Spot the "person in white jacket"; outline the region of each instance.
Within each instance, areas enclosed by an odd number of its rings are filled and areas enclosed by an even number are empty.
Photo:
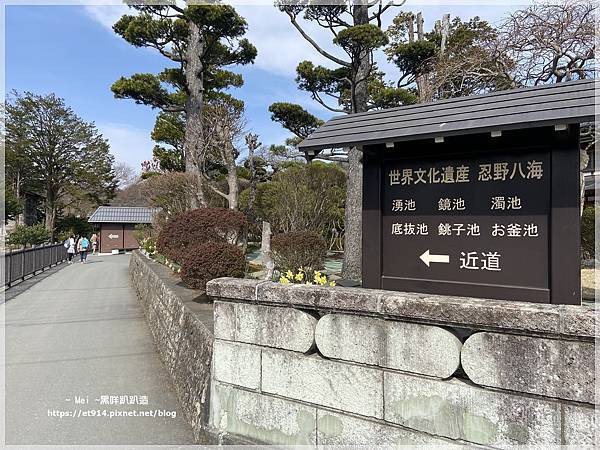
[[[71,264],[76,250],[76,245],[75,238],[72,234],[65,243],[65,245],[67,248],[68,259],[68,263]]]

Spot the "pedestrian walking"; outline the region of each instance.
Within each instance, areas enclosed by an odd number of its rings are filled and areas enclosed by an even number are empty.
[[[98,248],[98,237],[96,233],[93,233],[90,240],[91,241],[92,251],[92,255],[95,255]]]
[[[85,263],[87,258],[87,253],[89,249],[90,245],[90,243],[88,239],[84,236],[82,236],[79,241],[78,246],[78,250],[80,255],[80,259],[81,263]]]
[[[76,243],[75,238],[72,234],[70,237],[65,240],[64,245],[67,249],[68,260],[68,264],[71,264],[76,250]]]

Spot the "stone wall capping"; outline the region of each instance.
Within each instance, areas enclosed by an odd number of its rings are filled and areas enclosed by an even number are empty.
[[[264,282],[257,286],[257,302],[262,303],[271,303],[283,306],[310,307],[317,309],[334,310],[345,310],[366,313],[377,313],[379,306],[380,297],[385,291],[340,287],[327,287],[299,284],[286,285],[272,282]]]
[[[256,300],[256,289],[258,285],[265,282],[264,280],[252,279],[242,279],[229,277],[225,277],[209,281],[206,286],[206,294],[210,297],[216,297],[248,301],[252,302]]]
[[[268,281],[227,278],[221,278],[207,283],[207,294],[211,297],[246,302],[341,312],[417,322],[492,331],[507,331],[519,334],[528,334],[592,340],[596,337],[595,322],[598,313],[592,308],[584,306],[539,304],[506,300],[498,300],[448,296],[358,288],[330,287],[297,284],[287,285]]]
[[[551,335],[567,337],[592,339],[596,336],[595,323],[597,312],[592,308],[585,306],[538,304],[505,300],[499,300],[407,293],[388,292],[381,300],[382,304],[380,312],[386,316],[418,320],[449,325],[486,330],[501,330],[517,333]]]

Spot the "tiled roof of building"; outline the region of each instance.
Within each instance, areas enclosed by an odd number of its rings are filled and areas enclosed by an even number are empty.
[[[90,217],[87,221],[97,223],[151,223],[154,215],[160,209],[145,207],[124,207],[100,206]]]
[[[489,94],[468,96],[452,99],[335,117],[325,123],[299,144],[299,150],[314,153],[327,148],[337,148],[368,145],[465,134],[479,133],[496,130],[505,130],[565,124],[589,122],[594,120],[595,80],[591,79],[494,92]]]

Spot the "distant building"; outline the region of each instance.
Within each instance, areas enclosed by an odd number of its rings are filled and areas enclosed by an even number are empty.
[[[159,209],[146,207],[126,207],[100,206],[91,216],[88,221],[98,227],[98,234],[100,242],[100,253],[108,253],[114,250],[130,250],[137,249],[139,245],[133,233],[137,224],[151,224],[154,215]]]

